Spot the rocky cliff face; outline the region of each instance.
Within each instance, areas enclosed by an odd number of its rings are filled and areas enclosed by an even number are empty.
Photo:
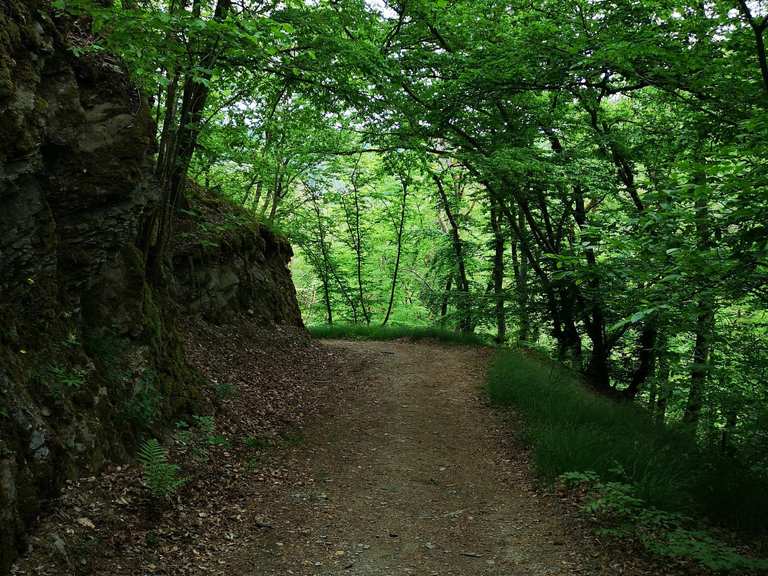
[[[25,532],[65,479],[96,470],[108,459],[129,459],[138,436],[161,428],[163,422],[196,405],[200,379],[187,365],[175,330],[174,315],[180,308],[224,320],[233,310],[249,310],[266,322],[301,323],[286,263],[291,253],[287,244],[251,225],[231,228],[220,243],[200,243],[192,233],[189,244],[178,246],[174,262],[178,272],[167,287],[152,286],[147,280],[140,242],[148,212],[158,203],[158,190],[151,178],[154,129],[142,96],[133,88],[119,62],[104,55],[76,57],[67,49],[68,23],[53,20],[44,3],[33,0],[0,0],[0,575],[7,571],[14,557],[25,548]]]
[[[174,300],[187,312],[195,313],[215,322],[225,321],[242,310],[264,324],[283,324],[303,326],[294,287],[286,268],[293,254],[290,244],[266,228],[259,226],[248,212],[191,183],[187,187],[188,208],[177,226],[176,241],[173,248],[171,292]]]

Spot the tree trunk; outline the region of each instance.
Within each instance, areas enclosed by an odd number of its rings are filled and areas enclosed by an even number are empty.
[[[352,211],[349,207],[342,194],[341,201],[351,245],[355,255],[355,267],[357,286],[357,296],[364,320],[366,325],[370,325],[371,320],[369,311],[366,304],[365,297],[363,279],[363,257],[360,208],[359,195],[357,180],[357,165],[352,175],[352,188],[353,194]]]
[[[656,359],[656,343],[658,332],[654,320],[650,320],[642,328],[638,341],[638,356],[639,360],[637,368],[633,373],[632,378],[628,387],[624,392],[624,396],[628,399],[632,400],[636,397],[644,383],[653,372]]]
[[[577,315],[576,310],[577,304],[575,296],[569,288],[568,283],[562,284],[553,284],[553,293],[555,300],[549,305],[551,314],[556,314],[556,320],[554,336],[557,341],[557,355],[559,360],[568,364],[575,369],[582,370],[582,346],[581,337],[576,326]]]
[[[268,221],[270,224],[274,222],[278,206],[283,193],[282,186],[282,174],[277,179],[272,200],[271,208],[269,214]]]
[[[147,266],[151,276],[158,280],[161,274],[162,262],[173,231],[176,213],[185,183],[190,162],[196,147],[202,120],[202,116],[210,90],[210,83],[218,56],[218,46],[214,44],[208,47],[198,66],[204,71],[199,76],[191,75],[185,80],[181,109],[173,146],[166,153],[164,163],[167,176],[163,182],[163,197],[157,222],[153,246],[148,247],[147,253],[148,259]],[[218,0],[215,9],[213,19],[220,22],[226,19],[231,6],[231,0]]]
[[[178,102],[177,92],[177,88],[179,80],[179,74],[177,70],[173,75],[166,90],[165,103],[165,110],[159,144],[157,162],[155,170],[156,174],[163,183],[167,180],[169,169],[168,162],[168,158],[172,153],[174,147],[176,128],[176,114]]]
[[[260,202],[263,190],[263,180],[260,179],[256,184],[256,187],[253,200],[251,204],[255,212],[257,210]]]
[[[526,232],[530,232],[532,217],[525,216],[525,221],[528,225],[528,231],[521,228],[517,217],[506,203],[504,197],[493,186],[489,181],[480,179],[483,184],[496,199],[513,235],[518,241],[524,257],[541,282],[552,322],[552,334],[558,344],[558,355],[561,360],[569,360],[580,368],[581,358],[581,341],[575,322],[574,303],[574,292],[568,283],[557,283],[551,280],[550,275],[544,270],[535,256]],[[532,234],[543,250],[549,245],[541,239],[541,234]]]
[[[446,283],[444,292],[442,296],[440,311],[440,325],[444,327],[446,320],[448,310],[450,294],[452,288],[453,278],[452,272],[448,277]]]
[[[495,304],[495,312],[497,329],[496,342],[500,344],[505,342],[506,338],[506,328],[505,301],[503,285],[504,277],[504,238],[499,219],[498,208],[495,201],[491,196],[490,201],[490,221],[494,236],[494,253],[493,278],[493,285]]]
[[[323,293],[326,310],[326,320],[329,325],[333,325],[333,315],[330,294],[330,279],[331,273],[329,252],[326,241],[325,227],[323,223],[322,214],[314,192],[310,189],[308,189],[314,212],[316,217],[317,227],[317,238],[319,245],[321,257],[320,275],[323,286]]]
[[[355,218],[355,241],[356,263],[356,271],[358,287],[358,295],[364,318],[366,325],[370,325],[371,317],[366,305],[363,283],[362,269],[363,265],[362,242],[362,238],[360,224],[360,215],[359,194],[355,185],[354,194]]]
[[[528,269],[528,262],[526,258],[518,256],[518,241],[511,241],[511,250],[515,282],[518,320],[518,333],[517,340],[520,345],[531,340],[531,326],[529,312]],[[524,232],[524,221],[521,217],[520,222],[520,230]]]
[[[666,419],[666,413],[670,399],[672,395],[672,384],[670,380],[670,369],[668,357],[665,354],[660,360],[658,374],[659,395],[656,410],[656,421],[662,425]]]
[[[695,428],[699,421],[703,403],[704,392],[709,371],[709,364],[715,317],[714,304],[710,296],[706,293],[699,293],[697,305],[697,315],[695,331],[695,341],[692,362],[689,393],[683,417],[684,422],[691,425]],[[705,254],[711,246],[711,233],[709,219],[709,212],[707,182],[706,174],[703,168],[699,168],[694,176],[695,190],[694,208],[696,213],[695,217],[697,237],[697,249],[701,254]],[[699,285],[705,285],[709,280],[703,275],[698,278]],[[698,160],[700,167],[704,160],[701,156]]]
[[[513,235],[517,240],[523,254],[521,261],[521,279],[522,281],[523,261],[532,268],[541,282],[552,322],[552,334],[557,342],[558,356],[562,361],[568,358],[580,358],[581,352],[581,342],[570,310],[563,309],[564,301],[562,293],[539,264],[530,245],[526,228],[527,221],[518,210],[517,216],[510,208],[500,201],[499,204],[506,218]],[[526,305],[525,317],[527,321],[527,305],[529,300],[527,289],[527,267],[526,270],[526,283],[518,282],[518,288],[526,287],[523,296]]]
[[[450,224],[450,230],[453,250],[456,260],[458,289],[460,294],[458,304],[460,312],[459,327],[461,332],[470,334],[473,330],[469,283],[466,271],[464,255],[459,226],[451,208],[443,183],[438,175],[433,174],[432,177],[436,184],[442,207]]]
[[[326,320],[327,324],[332,325],[333,321],[332,307],[330,298],[329,281],[327,270],[321,277],[323,285],[324,296],[324,300],[326,308]]]
[[[725,415],[726,421],[721,433],[720,448],[722,453],[728,456],[734,456],[737,448],[734,446],[733,437],[736,429],[738,418],[738,412],[733,408],[729,408],[725,410]]]
[[[762,77],[764,91],[768,96],[768,59],[766,56],[766,49],[763,35],[768,25],[768,16],[764,15],[759,21],[755,19],[747,0],[737,0],[739,5],[740,10],[752,29],[755,39],[755,43],[756,53]]]
[[[689,393],[683,418],[683,422],[696,426],[699,421],[703,403],[704,392],[709,371],[709,362],[714,324],[714,312],[710,302],[703,299],[700,302],[700,310],[697,317],[695,342],[691,369]]]
[[[242,203],[243,207],[247,207],[250,200],[251,195],[253,192],[254,186],[259,187],[260,183],[259,179],[260,175],[256,170],[248,182],[245,188],[245,191],[243,195]]]
[[[389,300],[387,310],[381,326],[386,326],[389,320],[393,307],[402,250],[402,239],[406,213],[406,207],[409,182],[404,178],[401,182],[403,193],[402,197],[401,210],[396,240],[397,244],[396,249],[396,258]]]
[[[653,414],[656,410],[656,406],[659,394],[658,393],[658,381],[656,377],[652,377],[650,380],[649,391],[649,397],[647,407],[649,411]]]
[[[602,390],[608,390],[610,386],[610,362],[611,346],[606,335],[606,326],[601,295],[601,286],[595,251],[592,243],[593,239],[586,235],[587,223],[584,196],[581,186],[577,185],[573,189],[575,209],[574,216],[576,223],[582,231],[582,240],[587,244],[584,250],[588,273],[586,297],[583,307],[584,321],[587,329],[587,333],[592,343],[592,351],[586,372],[588,378],[595,387]]]

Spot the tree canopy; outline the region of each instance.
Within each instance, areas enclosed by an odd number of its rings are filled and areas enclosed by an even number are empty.
[[[89,20],[94,33],[73,43],[73,51],[115,51],[127,64],[158,124],[157,174],[165,194],[156,235],[146,240],[159,272],[176,210],[183,208],[185,183],[190,177],[253,211],[263,223],[287,235],[298,250],[293,272],[307,322],[436,324],[463,332],[488,333],[498,341],[546,349],[581,372],[600,392],[644,404],[660,421],[688,423],[702,440],[767,470],[768,273],[768,69],[764,39],[768,23],[768,6],[761,0],[578,0],[529,2],[525,0],[124,0],[120,1],[56,0],[54,6]]]

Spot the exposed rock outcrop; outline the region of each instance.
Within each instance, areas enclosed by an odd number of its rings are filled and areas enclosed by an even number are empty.
[[[148,283],[140,241],[148,214],[158,201],[158,189],[152,178],[154,128],[143,98],[130,83],[120,63],[104,54],[76,56],[66,47],[70,23],[53,19],[45,3],[32,0],[0,0],[0,574],[6,573],[14,557],[25,548],[25,531],[67,478],[98,470],[107,459],[129,459],[139,434],[158,429],[179,412],[192,410],[199,396],[200,377],[187,366],[174,323],[174,295],[185,304],[181,308],[224,320],[234,308],[248,310],[266,322],[301,323],[286,263],[291,251],[286,243],[250,225],[219,244],[180,246],[174,261],[179,275],[165,288]]]
[[[243,310],[264,324],[286,324],[303,327],[294,287],[286,268],[293,254],[289,242],[254,221],[253,216],[242,209],[191,183],[187,189],[189,206],[185,213],[185,218],[179,223],[173,253],[172,293],[175,301],[188,312],[196,313],[216,322],[228,319]]]

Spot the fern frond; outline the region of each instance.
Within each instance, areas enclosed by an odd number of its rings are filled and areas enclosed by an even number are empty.
[[[186,479],[178,477],[179,467],[175,464],[169,463],[166,450],[162,447],[157,439],[152,438],[142,444],[138,452],[137,457],[143,468],[143,476],[144,482],[152,495],[157,498],[166,498],[176,492],[180,487],[186,483]]]
[[[167,461],[167,454],[157,439],[151,438],[143,443],[140,448],[137,456],[139,461],[145,468],[154,466],[168,462]]]

